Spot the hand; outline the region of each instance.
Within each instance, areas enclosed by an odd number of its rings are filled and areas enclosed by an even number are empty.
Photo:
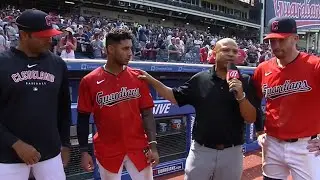
[[[134,69],[136,70],[141,73],[140,74],[139,76],[138,74],[138,77],[139,79],[147,81],[148,83],[152,81],[153,77],[150,75],[145,71],[138,69]]]
[[[262,147],[266,144],[265,143],[266,134],[265,133],[260,135],[259,135],[257,139],[258,140],[258,144]]]
[[[94,170],[94,165],[93,160],[91,156],[88,152],[82,152],[81,159],[81,166],[86,172],[90,172]]]
[[[243,90],[242,83],[239,79],[233,78],[235,79],[232,79],[228,81],[229,87],[229,89],[232,89],[236,91],[237,92],[236,94],[236,98],[239,99],[243,98]]]
[[[12,147],[20,158],[28,165],[32,165],[38,163],[41,157],[41,154],[32,146],[20,140],[17,141],[17,142],[12,145]]]
[[[145,154],[147,158],[147,162],[151,164],[153,168],[154,167],[157,166],[159,163],[159,155],[157,150],[155,149],[153,150],[149,149],[149,151],[145,153]]]
[[[316,138],[308,141],[309,145],[308,144],[307,148],[309,151],[310,152],[316,152],[315,155],[318,156],[320,155],[320,139],[318,138]]]
[[[61,150],[61,155],[64,168],[65,166],[66,168],[70,160],[70,148],[66,147],[62,147]]]

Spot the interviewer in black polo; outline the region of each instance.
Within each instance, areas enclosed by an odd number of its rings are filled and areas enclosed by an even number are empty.
[[[260,113],[259,108],[260,102],[255,96],[253,87],[249,82],[249,75],[242,75],[241,80],[233,79],[228,82],[226,80],[227,68],[227,64],[234,61],[237,56],[238,47],[236,43],[233,39],[226,38],[218,41],[215,48],[216,58],[216,63],[210,71],[199,72],[195,75],[183,85],[177,88],[172,88],[168,87],[145,72],[139,77],[145,80],[156,89],[161,96],[175,104],[182,106],[189,104],[195,108],[196,114],[196,118],[193,131],[193,140],[187,160],[185,171],[185,180],[240,180],[242,173],[243,156],[242,151],[244,123],[251,123],[255,122]],[[236,89],[236,96],[228,90],[231,88]]]

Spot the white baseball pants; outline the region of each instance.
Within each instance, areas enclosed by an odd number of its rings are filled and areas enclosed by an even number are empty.
[[[308,141],[310,138],[302,138],[297,141],[292,143],[288,142],[281,141],[275,138],[270,136],[266,136],[265,142],[262,149],[263,153],[263,165],[262,163],[263,175],[275,179],[286,179],[291,174],[294,180],[320,180],[320,156],[316,157],[315,153],[307,151]]]
[[[60,153],[59,155],[51,159],[36,163],[36,164],[32,165],[28,165],[24,163],[7,164],[1,163],[0,164],[0,179],[7,180],[28,180],[31,171],[36,179],[43,180],[66,180],[66,176],[64,170]]]
[[[146,168],[139,172],[133,163],[129,158],[127,155],[126,155],[120,168],[118,173],[113,173],[107,170],[97,161],[97,163],[99,167],[99,169],[101,180],[121,180],[121,177],[124,165],[132,180],[153,180],[153,174],[152,167],[150,166],[146,167]]]

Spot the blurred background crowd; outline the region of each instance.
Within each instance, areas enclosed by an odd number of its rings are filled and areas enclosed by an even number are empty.
[[[110,16],[86,9],[81,11],[65,11],[59,12],[59,10],[46,11],[56,18],[56,23],[53,27],[64,32],[61,36],[54,37],[51,50],[63,58],[88,59],[102,59],[106,57],[105,46],[105,37],[111,28],[129,28],[134,35],[133,44],[134,61],[178,62],[187,63],[196,63],[211,64],[215,63],[215,57],[213,50],[217,41],[222,38],[226,37],[230,37],[236,40],[239,46],[238,58],[236,62],[237,65],[254,66],[271,58],[272,53],[267,42],[261,44],[258,40],[258,33],[249,29],[238,26],[232,28],[222,25],[217,28],[204,25],[200,28],[193,26],[188,22],[177,23],[175,19],[171,21],[176,22],[171,26],[165,26],[165,18],[158,21],[150,19],[146,22],[139,22],[139,18],[135,19],[129,17],[124,17],[123,13],[127,13],[127,8],[123,10],[122,14],[119,13],[116,18],[111,12]],[[25,9],[16,7],[12,5],[4,6],[0,11],[0,52],[6,50],[11,46],[16,46],[19,38],[18,29],[15,23],[15,18]],[[244,18],[239,15],[238,18]]]

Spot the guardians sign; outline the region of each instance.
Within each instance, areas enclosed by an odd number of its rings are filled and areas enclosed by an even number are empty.
[[[266,25],[270,19],[274,17],[288,16],[293,18],[296,20],[298,28],[301,29],[319,29],[320,31],[320,0],[269,0],[265,0],[266,4],[265,8],[266,12],[265,16],[266,18]]]

